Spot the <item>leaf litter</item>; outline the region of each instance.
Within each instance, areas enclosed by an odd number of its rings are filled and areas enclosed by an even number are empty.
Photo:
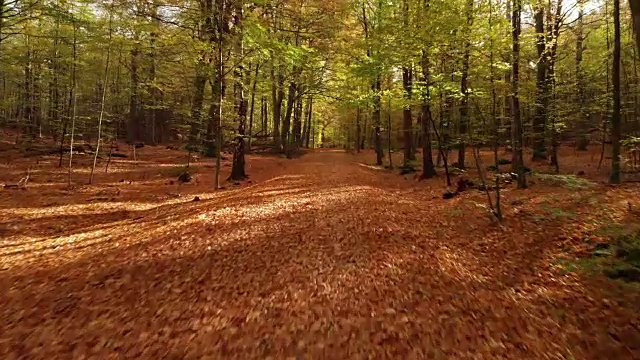
[[[117,173],[95,185],[69,195],[55,188],[37,189],[47,197],[26,194],[27,203],[13,196],[0,201],[2,237],[0,256],[0,356],[7,359],[134,358],[311,358],[600,359],[640,359],[640,303],[637,293],[605,279],[561,271],[556,260],[579,255],[584,237],[603,223],[627,216],[624,206],[638,188],[581,189],[579,194],[541,185],[523,192],[504,190],[505,204],[517,199],[520,205],[506,207],[506,219],[500,228],[489,221],[484,207],[484,194],[471,192],[447,201],[441,200],[442,179],[414,182],[387,171],[365,168],[358,157],[334,152],[319,152],[294,160],[252,158],[256,174],[253,183],[219,192],[209,192],[212,181],[199,173],[200,184],[175,190],[181,197],[168,195],[164,182],[121,184],[114,200],[86,202],[99,192],[118,182]],[[580,196],[600,196],[599,208],[579,206]],[[558,216],[571,211],[573,217]]]

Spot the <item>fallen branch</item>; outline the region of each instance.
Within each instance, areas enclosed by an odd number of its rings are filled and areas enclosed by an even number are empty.
[[[19,180],[18,183],[14,184],[5,184],[4,187],[6,189],[25,189],[30,177],[30,167],[27,171],[27,175]]]

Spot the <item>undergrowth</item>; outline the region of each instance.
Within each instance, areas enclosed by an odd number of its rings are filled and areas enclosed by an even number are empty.
[[[565,187],[571,189],[587,189],[592,188],[595,184],[588,180],[574,175],[554,174],[546,174],[538,173],[537,176],[541,181],[546,182],[553,185]]]
[[[619,280],[629,283],[632,283],[640,289],[640,229],[636,227],[625,226],[618,224],[614,224],[603,227],[594,234],[608,238],[609,242],[595,244],[592,249],[589,257],[573,262],[565,264],[565,270],[569,272],[581,270],[593,273],[600,273],[612,279]]]

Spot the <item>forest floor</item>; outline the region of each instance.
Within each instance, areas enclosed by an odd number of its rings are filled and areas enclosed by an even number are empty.
[[[600,182],[606,176],[595,170],[593,153],[574,158],[564,167],[570,172],[585,171],[585,182],[565,184],[534,175],[529,190],[502,189],[504,221],[497,225],[486,208],[486,194],[471,189],[450,200],[442,200],[443,176],[422,182],[371,165],[373,153],[348,154],[341,150],[317,150],[293,161],[273,156],[247,156],[251,181],[212,192],[213,159],[200,160],[193,165],[197,171],[193,182],[180,185],[175,179],[185,158],[184,152],[144,146],[135,165],[130,159],[115,159],[105,174],[103,158],[93,186],[88,184],[90,156],[78,156],[71,189],[66,186],[67,168],[57,168],[56,157],[24,158],[15,154],[2,157],[0,182],[15,182],[31,168],[27,190],[0,190],[0,359],[212,358],[270,358],[527,359],[640,359],[640,294],[635,287],[584,271],[568,271],[565,264],[588,254],[601,229],[616,223],[625,226],[640,223],[640,188],[636,183],[610,187]],[[223,179],[229,172],[228,160],[223,162]]]

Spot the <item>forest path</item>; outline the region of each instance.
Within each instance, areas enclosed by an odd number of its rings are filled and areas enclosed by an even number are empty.
[[[117,211],[135,212],[125,220],[96,222],[86,227],[38,237],[10,233],[0,255],[0,355],[3,359],[140,358],[166,359],[191,358],[320,358],[335,359],[368,358],[429,359],[452,358],[600,358],[633,358],[640,350],[628,347],[631,340],[612,341],[603,327],[613,326],[595,315],[607,304],[593,299],[577,280],[558,277],[551,269],[544,247],[549,236],[541,230],[501,232],[474,206],[468,207],[456,199],[447,202],[440,199],[441,187],[416,187],[414,182],[355,162],[353,157],[342,152],[322,151],[288,162],[275,162],[277,177],[242,189],[203,194],[201,201],[177,200],[159,204],[91,205],[71,210],[62,205],[34,215],[23,209],[12,214],[26,222],[51,217],[71,217],[77,221],[106,218]]]

